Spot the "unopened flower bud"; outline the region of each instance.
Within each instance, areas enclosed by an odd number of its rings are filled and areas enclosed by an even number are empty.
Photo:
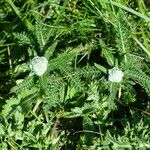
[[[108,74],[108,79],[109,81],[118,83],[121,82],[122,79],[124,75],[123,73],[119,68],[115,67],[113,68],[108,71],[109,76]]]
[[[30,65],[31,70],[33,70],[33,71],[36,75],[41,76],[46,72],[48,65],[48,61],[45,57],[41,57],[37,56],[33,58]]]

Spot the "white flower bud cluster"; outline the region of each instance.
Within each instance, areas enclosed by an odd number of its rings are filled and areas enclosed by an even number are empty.
[[[112,82],[118,83],[121,82],[122,78],[123,78],[124,74],[119,68],[115,67],[111,69],[108,71],[108,80]]]
[[[37,56],[33,58],[30,65],[31,70],[36,74],[36,75],[41,76],[46,72],[48,65],[48,61],[45,57],[41,57]]]

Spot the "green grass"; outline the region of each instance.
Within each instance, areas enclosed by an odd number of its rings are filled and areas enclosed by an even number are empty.
[[[150,131],[149,127],[150,117],[150,109],[149,105],[150,97],[150,15],[150,3],[145,0],[137,0],[133,1],[129,0],[59,0],[27,0],[23,1],[19,0],[0,0],[0,7],[0,102],[0,150],[76,150],[108,150],[112,149],[116,150],[135,149],[145,150],[150,149]],[[48,60],[48,66],[46,71],[40,76],[37,75],[35,70],[30,70],[35,56],[44,57]],[[118,82],[114,82],[110,80],[110,69],[115,68],[123,73],[123,78]],[[118,79],[119,73],[115,74],[113,78]],[[42,64],[41,71],[46,67]],[[35,63],[40,63],[39,60]]]

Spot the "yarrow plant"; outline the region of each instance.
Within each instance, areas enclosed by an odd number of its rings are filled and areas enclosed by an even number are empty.
[[[46,72],[48,65],[48,61],[45,57],[41,57],[37,56],[33,58],[30,65],[31,70],[36,74],[36,75],[41,76]]]
[[[111,69],[108,71],[109,76],[108,74],[108,79],[109,81],[118,83],[122,81],[124,74],[119,68],[115,67]]]
[[[110,0],[53,0],[49,1],[39,0],[30,0],[26,1],[16,0],[0,0],[0,16],[1,20],[0,45],[0,144],[0,150],[8,150],[12,149],[25,150],[29,149],[56,150],[88,149],[117,150],[131,149],[138,150],[145,150],[150,149],[150,132],[149,128],[150,116],[150,76],[149,41],[150,37],[149,24],[150,20],[147,7],[150,3],[145,0]]]

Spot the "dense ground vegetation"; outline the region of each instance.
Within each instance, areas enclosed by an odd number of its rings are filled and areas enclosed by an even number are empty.
[[[70,150],[108,150],[112,149],[116,150],[135,149],[145,150],[150,149],[150,45],[150,2],[147,0],[1,0],[0,3],[0,149],[3,150]],[[37,58],[38,55],[41,58],[45,57],[48,61],[48,67],[44,74],[39,76],[32,68],[33,58]],[[119,74],[110,75],[114,69],[119,70],[123,77],[118,82]],[[42,65],[42,69],[46,66]]]

